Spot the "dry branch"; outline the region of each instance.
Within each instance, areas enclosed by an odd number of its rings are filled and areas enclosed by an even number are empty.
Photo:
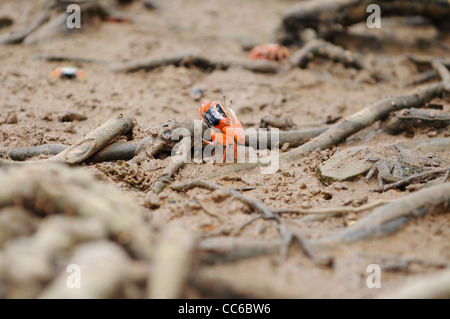
[[[423,217],[428,214],[434,212],[450,212],[450,183],[446,183],[430,187],[411,194],[375,209],[371,214],[361,219],[353,226],[335,235],[310,242],[314,246],[330,246],[338,244],[351,242],[362,239],[378,237],[394,233],[409,222],[413,218]]]
[[[124,115],[120,114],[104,123],[96,129],[90,132],[75,144],[62,150],[54,156],[44,160],[21,163],[20,164],[31,164],[37,162],[46,163],[51,162],[55,162],[71,164],[77,164],[83,162],[102,149],[114,140],[120,136],[129,133],[136,123],[134,118],[128,115]],[[119,144],[114,147],[112,146],[96,157],[94,157],[94,161],[105,160],[111,157],[117,156],[128,155],[132,152],[136,152],[139,146],[138,144]],[[3,149],[1,154],[12,154],[16,155],[20,158],[29,156],[35,154],[36,148],[23,149]],[[10,161],[0,160],[0,166],[14,166],[20,163]],[[53,146],[48,149],[46,146],[37,148],[40,151],[56,151],[58,147]],[[144,139],[141,144],[145,144],[148,140]]]
[[[6,36],[0,40],[0,45],[18,44],[22,43],[25,38],[49,20],[51,16],[52,4],[48,3],[44,9],[43,13],[27,27],[20,31],[15,32]]]
[[[109,62],[102,60],[92,59],[80,57],[75,57],[59,55],[49,54],[39,54],[34,57],[37,59],[41,59],[50,62],[63,62],[70,61],[68,62],[89,63],[108,64]]]
[[[427,82],[432,80],[438,77],[438,72],[435,70],[428,70],[413,76],[403,84],[403,87],[408,87],[413,86]]]
[[[331,127],[327,125],[322,127],[304,129],[300,130],[284,131],[274,131],[270,130],[265,133],[261,133],[258,131],[246,132],[246,145],[249,146],[251,141],[258,140],[257,149],[271,148],[276,147],[276,145],[272,145],[272,141],[275,141],[281,145],[288,143],[292,147],[298,146],[303,144],[309,140],[321,134]],[[267,144],[260,142],[263,138]]]
[[[446,23],[450,18],[450,5],[447,1],[433,0],[418,1],[410,0],[375,0],[326,0],[320,1],[310,0],[299,3],[291,11],[284,15],[281,25],[277,31],[277,41],[281,44],[288,44],[300,41],[299,32],[308,28],[315,30],[320,38],[331,39],[337,34],[353,24],[367,20],[367,8],[369,4],[376,4],[380,6],[383,17],[392,16],[411,16],[418,15],[429,18],[436,25],[444,27]]]
[[[337,214],[350,213],[360,212],[372,209],[379,206],[384,205],[391,202],[390,200],[378,200],[371,203],[365,204],[357,207],[349,206],[331,207],[311,209],[295,209],[297,208],[289,209],[281,209],[275,210],[275,213],[280,214],[311,214],[318,215],[333,216]]]
[[[273,214],[273,210],[260,201],[255,199],[250,198],[236,191],[220,185],[208,181],[202,180],[195,180],[193,181],[170,186],[173,190],[185,192],[191,189],[199,187],[204,188],[211,190],[215,190],[219,189],[225,191],[237,199],[248,205],[251,208],[266,218],[274,219],[279,221],[279,217]]]
[[[133,117],[121,114],[109,120],[93,131],[89,133],[79,141],[55,156],[48,159],[48,161],[57,162],[63,162],[69,164],[76,164],[82,162],[104,147],[116,138],[129,132],[135,126],[135,121]]]
[[[407,54],[407,58],[418,66],[431,67],[433,61],[437,59],[437,58],[433,56],[421,55],[411,54]],[[450,58],[439,58],[439,59],[446,67],[450,67]]]
[[[450,298],[450,270],[446,269],[429,276],[425,276],[414,281],[406,284],[395,290],[379,295],[378,298],[383,299],[446,299]]]
[[[384,129],[387,133],[395,135],[408,129],[417,127],[421,126],[434,127],[447,127],[450,123],[450,112],[442,110],[432,109],[422,109],[412,108],[410,109],[405,109],[397,112],[393,114],[393,117],[389,120]]]
[[[82,274],[82,278],[80,287],[70,287],[67,283],[68,275],[65,268],[50,285],[40,294],[39,298],[48,299],[89,299],[114,298],[121,286],[126,281],[131,262],[124,250],[119,246],[113,243],[104,241],[98,241],[84,244],[77,247],[74,254],[68,264],[74,264],[79,266]]]
[[[331,147],[343,141],[348,137],[372,124],[376,121],[382,119],[390,113],[405,108],[420,107],[433,98],[441,95],[443,88],[443,82],[433,84],[419,87],[414,90],[407,93],[384,99],[373,104],[344,119],[344,120],[334,125],[328,130],[317,137],[297,148],[280,156],[280,159],[294,160],[309,154],[318,148],[323,150]]]
[[[277,73],[282,70],[282,69],[279,63],[272,61],[213,61],[204,57],[194,55],[187,53],[183,53],[168,57],[156,59],[155,58],[145,59],[138,61],[131,61],[118,64],[112,67],[112,72],[134,72],[142,70],[151,71],[157,68],[172,65],[177,67],[182,66],[193,66],[205,71],[210,71],[218,69],[221,70],[225,70],[231,67],[238,67],[255,72],[264,73]]]

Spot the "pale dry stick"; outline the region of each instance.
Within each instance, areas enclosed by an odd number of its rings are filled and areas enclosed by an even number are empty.
[[[436,169],[429,171],[409,176],[403,179],[396,182],[384,185],[383,185],[381,189],[377,189],[371,190],[377,192],[382,192],[386,191],[390,189],[396,188],[403,185],[411,183],[411,182],[420,180],[433,176],[444,173],[448,173],[450,170],[450,168],[442,168],[440,169]]]
[[[420,65],[430,67],[433,61],[437,59],[435,58],[437,57],[424,55],[408,54],[407,57],[409,60],[418,65]],[[439,58],[444,65],[448,67],[450,67],[450,58]]]
[[[277,73],[283,70],[279,63],[272,61],[213,61],[207,58],[187,53],[183,53],[163,58],[152,58],[135,61],[130,61],[114,65],[111,69],[114,72],[135,72],[140,70],[151,71],[160,67],[171,65],[178,67],[183,66],[193,66],[205,71],[220,70],[225,70],[231,67],[239,67],[251,71],[259,73]]]
[[[68,264],[75,264],[80,267],[82,274],[81,286],[74,289],[67,284],[67,271],[64,269],[50,285],[40,294],[39,298],[48,299],[62,298],[69,299],[89,299],[112,298],[116,295],[127,278],[127,274],[131,265],[131,261],[125,251],[119,246],[113,243],[105,241],[96,241],[83,244],[78,247]]]
[[[135,121],[133,117],[121,114],[104,123],[99,127],[85,136],[73,145],[65,149],[54,156],[43,160],[23,162],[21,163],[10,161],[0,160],[0,166],[12,166],[39,163],[43,163],[56,162],[70,164],[77,164],[83,162],[110,143],[110,142],[118,137],[127,133],[134,127]]]
[[[354,225],[350,228],[346,229],[335,235],[311,241],[310,244],[315,247],[328,247],[340,244],[348,243],[367,238],[374,238],[394,233],[409,222],[413,218],[423,217],[432,212],[450,212],[450,183],[444,183],[423,189],[379,207],[369,214],[361,219]]]
[[[6,36],[0,40],[0,45],[20,44],[29,35],[36,30],[50,19],[51,15],[51,10],[53,6],[50,0],[44,9],[44,12],[26,28],[20,31],[15,32]]]
[[[39,54],[34,57],[36,59],[42,59],[49,62],[64,62],[68,61],[71,62],[88,63],[107,64],[110,62],[103,60],[91,59],[82,57],[66,56],[62,55],[46,54]]]
[[[137,163],[145,159],[154,157],[162,151],[167,151],[171,149],[177,141],[170,138],[173,131],[178,128],[187,128],[192,136],[194,135],[192,121],[181,121],[173,123],[173,127],[162,126],[166,131],[170,131],[169,138],[166,137],[167,132],[160,132],[155,139],[149,137],[136,141],[119,141],[109,144],[86,160],[88,163],[95,163],[107,161],[124,160],[131,160]],[[15,161],[23,161],[32,157],[43,155],[56,155],[70,146],[60,144],[45,144],[41,145],[17,148],[13,147],[0,147],[0,157],[9,158]],[[297,146],[322,133],[328,129],[328,125],[322,127],[300,130],[272,132],[268,130],[266,138],[267,145],[263,145],[258,143],[257,148],[272,147],[271,140],[277,141],[281,144],[287,143],[291,146]],[[260,140],[260,135],[257,131],[246,134],[246,145],[248,146],[252,139]]]
[[[133,128],[136,122],[132,116],[119,114],[118,116],[112,118],[94,130],[89,133],[73,145],[65,149],[56,155],[47,159],[35,161],[21,162],[21,163],[10,161],[0,160],[0,166],[7,166],[24,165],[38,163],[46,163],[53,162],[71,164],[78,164],[86,160],[110,143],[110,142],[118,137],[127,133]]]
[[[433,98],[441,96],[444,88],[444,84],[441,82],[418,87],[410,92],[381,100],[357,112],[332,126],[327,130],[318,136],[312,139],[308,142],[288,152],[281,154],[277,160],[285,162],[297,161],[302,158],[310,154],[317,149],[323,150],[331,147],[343,141],[348,137],[356,133],[372,124],[376,121],[385,117],[390,113],[405,108],[420,107]],[[260,160],[255,163],[247,163],[230,165],[218,169],[213,173],[208,176],[209,178],[253,168],[267,165],[267,161],[263,162]],[[271,157],[266,158],[270,161]]]
[[[197,249],[199,253],[197,257],[201,264],[213,265],[214,264],[230,262],[235,262],[243,259],[247,259],[262,255],[266,255],[276,253],[281,248],[284,243],[283,241],[279,239],[266,241],[258,240],[254,240],[247,238],[232,238],[228,237],[226,238],[205,238],[199,241]]]
[[[446,299],[450,298],[450,269],[446,269],[429,276],[425,276],[414,281],[406,284],[396,289],[377,296],[378,299]]]
[[[177,191],[181,191],[185,192],[191,189],[199,187],[204,188],[211,190],[215,190],[219,189],[225,191],[237,199],[248,205],[251,208],[262,215],[263,217],[280,221],[279,217],[273,214],[273,210],[260,201],[246,196],[236,191],[220,185],[208,181],[202,180],[196,180],[188,182],[170,186],[170,188]]]

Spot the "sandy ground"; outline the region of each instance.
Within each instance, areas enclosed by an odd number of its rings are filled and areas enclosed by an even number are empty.
[[[222,101],[222,95],[233,100],[233,108],[245,128],[257,128],[262,117],[270,114],[291,119],[299,127],[320,123],[328,117],[347,116],[380,99],[408,91],[400,85],[418,70],[406,58],[406,52],[445,56],[449,54],[432,45],[420,49],[415,43],[416,37],[432,37],[439,31],[431,26],[406,26],[398,21],[387,20],[381,30],[370,30],[361,25],[355,27],[354,32],[368,33],[381,39],[379,44],[365,47],[355,42],[347,42],[348,48],[359,52],[379,70],[380,81],[374,82],[364,70],[347,69],[339,64],[321,60],[311,63],[307,69],[293,69],[277,75],[260,74],[237,68],[206,73],[198,69],[168,66],[151,71],[126,74],[111,72],[110,66],[116,62],[152,57],[159,58],[183,52],[193,52],[218,60],[247,60],[248,52],[242,49],[243,44],[268,42],[283,15],[296,1],[251,0],[245,1],[170,0],[159,2],[159,10],[145,10],[139,1],[120,8],[135,19],[135,23],[113,23],[94,20],[85,21],[81,33],[39,38],[39,33],[30,37],[26,44],[0,47],[0,145],[18,147],[51,143],[71,144],[115,114],[124,113],[134,116],[140,128],[155,128],[169,119],[194,119],[201,103],[189,95],[194,87],[202,87],[205,99]],[[366,266],[400,258],[416,258],[437,263],[450,263],[450,215],[441,214],[415,220],[394,235],[344,245],[327,252],[334,257],[334,268],[316,267],[297,247],[292,247],[285,262],[276,262],[277,256],[263,256],[237,262],[204,267],[204,276],[226,285],[239,296],[299,298],[371,298],[391,291],[418,278],[439,271],[434,267],[413,264],[408,271],[383,272],[380,290],[366,287]],[[169,159],[147,159],[132,173],[144,177],[144,182],[134,183],[127,179],[112,162],[85,166],[101,180],[113,184],[136,199],[140,204],[172,201],[155,210],[147,209],[148,218],[155,223],[179,224],[199,235],[222,227],[235,228],[251,218],[245,205],[215,192],[197,189],[181,194],[167,189],[155,196],[149,189],[167,164]],[[256,170],[219,177],[212,180],[228,187],[255,187],[245,195],[258,199],[275,208],[326,207],[364,200],[393,199],[407,195],[407,191],[391,190],[381,194],[369,191],[376,187],[376,178],[366,182],[364,178],[325,185],[319,181],[314,169],[322,162],[320,151],[291,165],[284,165],[274,174],[262,175]],[[308,223],[296,222],[300,216],[283,216],[285,224],[309,240],[336,233],[370,212],[365,212]],[[87,75],[86,81],[51,81],[48,76],[52,70],[68,63],[48,62],[34,57],[43,53],[82,57],[105,61],[109,63],[78,63]],[[0,34],[23,27],[39,14],[44,1],[6,0],[0,2],[0,16],[8,16],[15,21],[10,28],[0,29]],[[403,139],[426,140],[429,129],[417,129],[412,138],[405,135],[391,136],[381,132],[378,122],[339,145],[341,149],[361,145],[371,146]],[[275,239],[279,236],[274,221],[259,220],[244,229],[237,239]],[[175,178],[174,183],[200,177],[206,178],[220,164],[188,164]],[[88,120],[60,123],[58,115],[73,111],[86,115]],[[191,202],[195,198],[223,220],[209,216]],[[185,297],[215,296],[189,289]],[[224,241],[235,240],[230,234],[214,237]],[[437,130],[436,137],[448,136],[448,129]],[[6,120],[15,115],[18,119],[9,125]],[[443,42],[450,46],[449,38]]]

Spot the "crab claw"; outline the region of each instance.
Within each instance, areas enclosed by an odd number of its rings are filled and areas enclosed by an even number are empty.
[[[85,72],[82,70],[78,70],[76,73],[77,78],[81,78],[79,79],[85,80],[86,78]]]
[[[50,73],[50,77],[60,77],[62,73],[61,68],[57,68]]]

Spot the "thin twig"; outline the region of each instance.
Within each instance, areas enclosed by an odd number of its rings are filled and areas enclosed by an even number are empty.
[[[216,214],[215,214],[205,207],[201,201],[196,197],[193,198],[197,201],[196,202],[205,213],[210,216],[213,217],[217,218],[221,223],[224,220],[221,217]]]
[[[279,214],[320,214],[333,215],[341,213],[354,213],[372,209],[373,208],[392,202],[392,200],[376,200],[376,201],[356,207],[348,206],[332,207],[309,209],[279,209],[274,211],[274,213]]]
[[[408,184],[414,181],[422,180],[426,178],[441,174],[450,171],[450,168],[443,168],[439,169],[434,169],[430,171],[425,172],[409,176],[403,179],[393,183],[383,185],[381,190],[377,189],[372,190],[377,192],[382,191],[386,191],[390,189],[396,188],[400,186]]]

